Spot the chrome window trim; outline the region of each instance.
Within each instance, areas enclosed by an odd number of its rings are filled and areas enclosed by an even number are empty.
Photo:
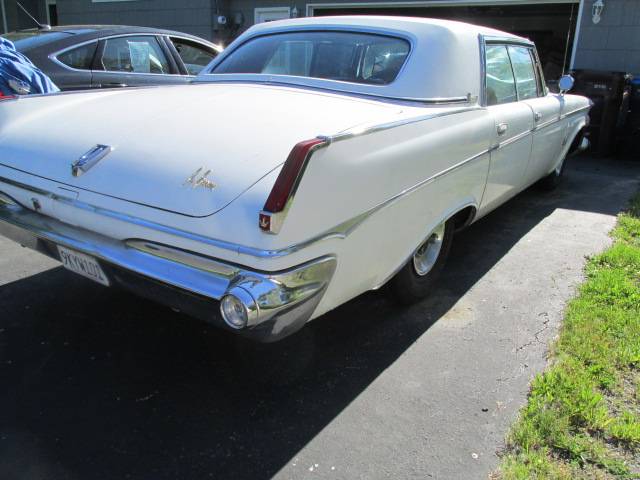
[[[476,102],[475,98],[466,93],[459,96],[442,98],[428,98],[400,97],[380,94],[360,89],[374,86],[382,88],[389,87],[401,78],[415,53],[416,38],[400,30],[392,30],[370,27],[342,25],[338,26],[306,26],[300,25],[291,28],[285,32],[267,32],[254,34],[246,38],[242,43],[222,52],[220,58],[216,57],[197,77],[196,83],[233,82],[245,82],[275,84],[280,84],[292,87],[315,88],[329,91],[339,94],[352,94],[383,99],[424,103],[428,104],[465,103]],[[366,34],[400,39],[408,42],[410,49],[404,62],[393,81],[383,85],[372,85],[364,83],[350,82],[310,77],[299,77],[288,75],[262,74],[225,74],[215,73],[213,70],[223,63],[230,54],[249,42],[261,37],[300,32],[337,32]],[[332,84],[346,85],[352,89],[340,89],[332,88]]]
[[[365,98],[382,99],[390,101],[409,102],[430,105],[465,104],[475,104],[477,98],[469,95],[452,97],[426,97],[422,98],[410,97],[397,97],[369,92],[349,91],[337,90],[329,85],[329,83],[349,83],[332,80],[318,79],[307,77],[295,77],[319,81],[327,85],[295,83],[286,82],[285,79],[294,77],[286,75],[260,74],[199,74],[196,78],[194,85],[203,85],[216,83],[273,85],[291,88],[319,90],[325,92],[329,92],[335,95],[365,97]],[[363,84],[354,84],[355,85],[365,85]]]
[[[492,36],[479,34],[480,72],[480,90],[479,95],[480,101],[480,105],[484,107],[488,107],[486,93],[486,48],[487,44],[501,45],[508,47],[509,45],[525,47],[533,51],[536,59],[539,62],[537,51],[534,43],[527,39],[520,39],[509,37]],[[516,93],[517,101],[520,101],[515,73],[508,48],[506,48],[509,59],[514,79],[514,85],[516,88]],[[545,95],[537,95],[540,96],[546,96],[546,86],[544,86],[545,90]],[[536,65],[534,60],[534,67],[537,71]]]
[[[249,36],[231,50],[224,50],[224,56],[214,65],[210,64],[206,72],[203,72],[199,75],[206,75],[210,74],[219,75],[233,75],[231,74],[216,74],[212,72],[212,69],[222,65],[231,54],[246,44],[259,38],[280,35],[295,33],[330,32],[373,35],[398,39],[407,42],[409,46],[409,50],[403,64],[392,81],[384,85],[385,87],[393,84],[403,74],[413,55],[416,47],[416,42],[413,36],[398,30],[382,30],[378,28],[370,27],[342,25],[338,26],[309,26],[299,25],[290,28],[286,31],[257,33]],[[352,85],[369,85],[361,83],[340,81]],[[296,77],[299,78],[315,78],[313,77]]]

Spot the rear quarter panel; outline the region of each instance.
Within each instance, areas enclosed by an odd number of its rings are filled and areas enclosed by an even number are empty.
[[[294,244],[367,212],[368,216],[341,240],[332,240],[331,244],[338,259],[338,266],[333,280],[314,317],[366,291],[381,286],[408,258],[435,226],[466,206],[480,204],[484,190],[489,166],[488,148],[494,121],[485,109],[478,108],[395,127],[334,142],[314,154],[301,181],[298,192],[279,235],[285,243]]]

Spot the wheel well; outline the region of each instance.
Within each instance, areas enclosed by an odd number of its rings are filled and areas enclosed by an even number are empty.
[[[576,152],[586,132],[586,126],[580,129],[575,135],[573,139],[567,154],[570,155]]]
[[[477,211],[474,206],[468,206],[454,214],[450,219],[450,221],[453,221],[455,231],[461,230],[468,226],[474,219]]]

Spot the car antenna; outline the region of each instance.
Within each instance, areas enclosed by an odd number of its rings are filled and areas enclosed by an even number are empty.
[[[38,29],[41,30],[51,30],[51,26],[47,24],[43,24],[41,23],[29,13],[27,9],[17,0],[16,1],[16,3],[19,8],[36,24]]]

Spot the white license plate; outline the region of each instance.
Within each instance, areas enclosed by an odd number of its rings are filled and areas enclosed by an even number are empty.
[[[57,246],[60,256],[61,261],[64,267],[76,273],[106,286],[110,285],[109,280],[96,260],[89,256],[69,249],[61,246]]]

